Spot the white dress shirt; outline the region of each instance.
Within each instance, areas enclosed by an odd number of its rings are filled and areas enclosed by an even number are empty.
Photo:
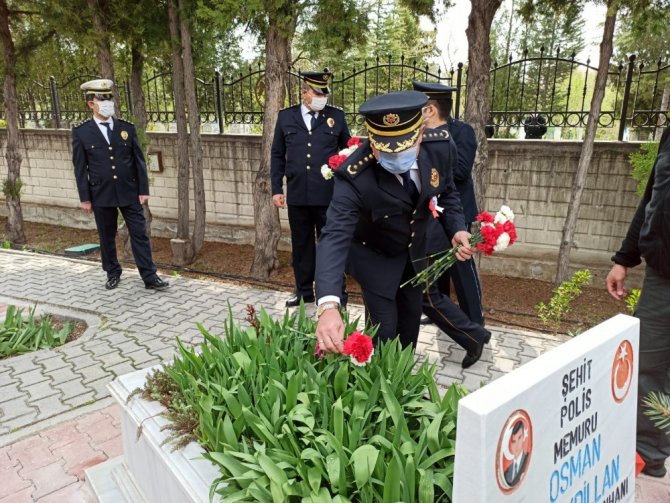
[[[111,131],[113,131],[113,120],[110,118],[104,121],[101,121],[96,118],[97,119],[94,119],[97,125],[102,133],[104,138],[107,140],[108,144],[111,144],[110,140],[108,136],[108,131],[106,127],[101,124],[103,123],[108,123],[110,127],[109,128],[109,133],[111,136]]]
[[[313,113],[315,118],[319,118],[319,112],[314,112],[312,111],[303,104],[301,104],[301,110],[303,119],[308,130],[311,131],[311,125],[312,117],[311,113]]]

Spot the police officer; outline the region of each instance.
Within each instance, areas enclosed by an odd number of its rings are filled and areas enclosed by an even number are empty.
[[[316,286],[318,300],[316,337],[321,349],[330,352],[341,352],[344,328],[339,311],[338,297],[345,268],[360,283],[369,323],[379,324],[376,341],[381,342],[397,337],[403,346],[415,346],[418,337],[422,298],[422,286],[399,286],[412,278],[425,266],[427,223],[434,218],[430,210],[431,201],[437,201],[445,210],[437,216],[455,245],[463,245],[457,253],[459,261],[469,259],[472,253],[451,169],[449,132],[437,130],[422,130],[422,109],[428,100],[424,94],[416,91],[404,91],[373,97],[361,105],[360,112],[364,116],[369,138],[336,170],[334,194],[328,212],[328,218],[317,247]]]
[[[332,74],[326,69],[322,72],[302,72],[301,104],[280,111],[275,129],[271,153],[271,180],[274,205],[279,208],[288,207],[288,219],[291,232],[292,252],[292,263],[295,280],[295,296],[286,302],[287,307],[299,305],[301,300],[314,303],[315,244],[326,221],[326,212],[332,196],[333,181],[324,179],[320,167],[328,163],[329,157],[345,147],[350,137],[343,110],[327,105],[329,91],[328,82]],[[287,193],[284,197],[283,182],[286,177]]]
[[[483,327],[483,315],[481,303],[481,288],[474,261],[457,262],[429,290],[424,297],[424,313],[467,352],[462,364],[463,368],[468,368],[480,358],[485,344],[490,340],[491,333]],[[414,89],[425,93],[430,100],[423,111],[426,126],[449,131],[456,151],[453,167],[455,185],[459,192],[468,231],[477,214],[476,201],[472,178],[472,172],[477,146],[476,136],[472,127],[464,122],[451,118],[452,101],[451,97],[456,88],[437,83],[414,82],[413,84]],[[428,229],[428,255],[438,253],[452,247],[440,226],[432,224]],[[454,283],[459,304],[457,307],[449,298],[450,280]]]
[[[82,210],[87,213],[93,212],[99,236],[103,269],[107,274],[106,288],[110,290],[119,286],[122,269],[117,257],[116,240],[118,212],[122,214],[128,228],[134,259],[147,289],[162,290],[170,285],[157,276],[152,258],[150,242],[145,229],[146,223],[141,205],[149,199],[148,175],[144,158],[133,123],[113,118],[115,108],[112,93],[113,81],[106,79],[99,79],[84,83],[80,87],[85,94],[87,104],[93,113],[93,118],[73,128],[72,135],[73,164]]]

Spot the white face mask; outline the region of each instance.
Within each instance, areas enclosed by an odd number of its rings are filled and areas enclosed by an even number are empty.
[[[98,102],[98,111],[99,115],[104,116],[102,117],[108,118],[115,114],[115,105],[113,100],[106,101]]]
[[[328,96],[314,96],[316,97],[312,97],[310,105],[311,110],[316,111],[320,111],[324,108],[327,103],[328,98],[326,97]]]

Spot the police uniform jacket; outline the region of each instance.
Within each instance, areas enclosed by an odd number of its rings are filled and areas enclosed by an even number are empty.
[[[329,157],[345,147],[351,136],[345,121],[345,115],[341,109],[327,105],[319,114],[315,126],[312,131],[307,130],[299,104],[280,111],[275,129],[271,152],[271,173],[272,195],[283,194],[283,179],[286,178],[287,190],[287,203],[291,205],[320,206],[329,206],[333,190],[333,180],[325,180],[321,173],[321,167],[328,162]]]
[[[477,146],[476,136],[474,130],[469,124],[449,117],[447,124],[440,125],[436,129],[446,130],[450,133],[452,141],[452,166],[455,186],[459,193],[466,224],[474,221],[478,212],[472,177],[472,172]],[[430,223],[428,233],[428,245],[427,249],[429,254],[441,252],[451,248],[451,243],[437,223]]]
[[[381,167],[375,159],[367,142],[357,149],[335,173],[335,185],[333,197],[327,213],[327,221],[317,245],[316,284],[317,299],[327,295],[339,296],[342,290],[342,273],[346,270],[367,290],[387,298],[395,298],[409,255],[417,272],[425,268],[426,246],[426,228],[429,221],[435,218],[428,207],[433,196],[445,210],[437,216],[449,237],[465,227],[459,197],[454,186],[450,160],[450,141],[448,132],[426,129],[417,159],[421,184],[421,190],[416,206],[396,176]]]
[[[149,195],[148,175],[145,161],[134,125],[119,119],[113,119],[113,129],[111,133],[111,143],[108,144],[95,120],[91,119],[73,128],[72,135],[73,161],[76,180],[81,203],[90,201],[94,207],[123,207],[138,203],[138,195]]]

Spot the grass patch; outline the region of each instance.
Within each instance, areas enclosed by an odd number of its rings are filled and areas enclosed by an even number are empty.
[[[35,307],[30,308],[24,317],[24,310],[12,305],[8,305],[4,321],[0,326],[0,358],[57,346],[64,344],[72,332],[75,326],[71,323],[60,324],[55,322],[50,316],[35,318]]]

